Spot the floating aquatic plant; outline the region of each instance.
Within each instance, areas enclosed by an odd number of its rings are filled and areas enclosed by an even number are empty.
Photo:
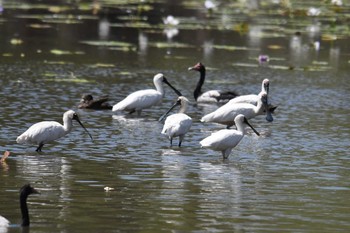
[[[183,43],[169,42],[152,42],[154,43],[149,43],[150,48],[151,47],[162,48],[194,48],[194,46],[187,44]]]
[[[14,38],[10,40],[10,43],[13,45],[18,45],[23,44],[23,40],[22,39]]]
[[[50,53],[56,55],[81,55],[85,54],[84,52],[80,51],[67,51],[55,49],[50,50]]]
[[[119,41],[80,41],[80,43],[89,45],[94,46],[111,47],[132,47],[133,45],[131,43]]]

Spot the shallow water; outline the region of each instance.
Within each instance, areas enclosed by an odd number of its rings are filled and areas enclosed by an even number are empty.
[[[350,54],[346,30],[332,29],[339,39],[328,41],[332,7],[318,18],[303,16],[285,18],[278,14],[274,6],[269,10],[263,5],[247,12],[247,6],[222,6],[211,17],[193,2],[168,3],[161,1],[145,5],[154,6],[154,10],[138,12],[142,4],[101,2],[102,9],[95,15],[79,6],[68,5],[68,10],[57,13],[41,2],[26,8],[22,5],[4,1],[0,17],[1,44],[6,45],[0,48],[0,95],[2,99],[0,148],[11,152],[10,157],[1,165],[0,214],[14,223],[19,223],[18,190],[25,183],[30,183],[42,193],[29,197],[31,223],[30,232],[167,232],[171,231],[192,232],[314,232],[345,232],[350,230],[349,193],[349,140],[350,86],[348,79]],[[224,126],[199,122],[200,117],[218,107],[208,104],[195,104],[192,93],[200,74],[186,69],[201,60],[207,67],[207,80],[202,89],[231,89],[241,94],[258,93],[263,79],[270,78],[270,101],[278,106],[272,123],[266,122],[263,116],[251,119],[251,123],[261,134],[260,138],[250,132],[233,151],[228,160],[223,161],[221,153],[200,148],[199,141]],[[82,93],[90,93],[94,96],[108,95],[113,105],[133,91],[153,87],[152,77],[161,71],[192,102],[188,113],[195,121],[181,148],[169,146],[169,140],[160,134],[163,125],[156,120],[172,105],[177,96],[168,88],[162,104],[143,112],[141,117],[114,114],[110,111],[77,110]],[[14,140],[32,124],[44,120],[62,121],[62,114],[69,109],[75,109],[94,138],[93,143],[82,129],[76,123],[72,132],[57,142],[45,145],[42,153],[35,153],[35,146],[19,145]],[[161,17],[171,14],[182,19],[176,36],[167,39]],[[80,41],[110,41],[131,43],[120,47],[91,46]],[[259,66],[257,59],[259,54],[268,54],[271,58],[268,66]],[[346,4],[338,16],[341,22],[350,8]],[[321,47],[316,51],[309,43],[319,39]],[[310,31],[309,26],[321,24],[321,31]],[[296,9],[303,9],[309,6],[292,1]],[[19,227],[10,227],[7,232],[21,232]],[[103,190],[106,186],[114,188],[110,193]],[[62,16],[65,22],[51,22]],[[294,31],[301,31],[301,36],[295,36]],[[14,38],[22,40],[16,44]]]

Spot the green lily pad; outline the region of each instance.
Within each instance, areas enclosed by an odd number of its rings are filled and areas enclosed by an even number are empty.
[[[130,47],[134,46],[130,43],[118,41],[80,41],[80,43],[93,46],[97,46],[112,47]]]
[[[259,49],[255,49],[246,47],[239,46],[223,45],[213,45],[212,47],[216,49],[225,50],[232,51],[236,51],[241,50],[239,51],[253,50],[257,50]]]
[[[90,67],[97,68],[110,68],[115,67],[115,64],[110,64],[102,63],[98,63],[96,64],[90,65]]]
[[[5,57],[12,57],[15,56],[11,53],[3,53],[2,56]]]
[[[50,53],[57,55],[81,55],[85,54],[84,52],[80,51],[67,51],[55,49],[51,49],[53,50],[50,50]]]
[[[152,42],[154,43],[149,43],[150,48],[151,47],[162,48],[194,48],[194,46],[188,44],[172,42]]]
[[[60,61],[44,61],[45,64],[55,65],[59,65],[74,64],[72,62]]]
[[[75,79],[67,78],[47,78],[49,79],[44,79],[45,81],[60,82],[66,82],[81,83],[92,83],[93,81],[88,80],[84,79],[80,79],[76,78]]]

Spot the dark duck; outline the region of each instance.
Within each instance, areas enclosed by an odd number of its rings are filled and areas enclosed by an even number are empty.
[[[95,100],[92,95],[88,94],[84,95],[83,95],[79,105],[78,104],[78,108],[82,109],[86,109],[103,110],[107,110],[105,109],[111,110],[112,108],[112,106],[106,101],[108,101],[108,97],[104,96]]]

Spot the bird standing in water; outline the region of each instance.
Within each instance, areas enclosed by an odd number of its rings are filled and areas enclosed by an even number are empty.
[[[78,116],[73,110],[69,110],[63,114],[63,125],[57,122],[53,121],[43,121],[35,124],[28,128],[24,133],[17,137],[16,142],[20,144],[37,144],[38,146],[36,150],[37,152],[41,152],[42,148],[46,143],[54,141],[62,137],[71,132],[73,124],[71,121],[76,120],[88,134],[92,140],[93,140],[91,135],[80,121]]]
[[[177,106],[181,106],[179,112],[171,115],[166,118],[163,128],[161,133],[168,136],[168,137],[170,141],[170,146],[172,146],[172,141],[174,137],[179,137],[179,142],[178,146],[180,147],[186,133],[190,130],[192,123],[192,118],[185,114],[185,113],[187,109],[188,105],[189,102],[187,98],[183,96],[179,96],[176,102],[158,121],[162,121],[171,110]]]
[[[246,133],[245,128],[245,124],[252,128],[252,129],[259,137],[259,134],[250,124],[245,116],[241,114],[238,114],[234,119],[235,124],[237,128],[237,130],[228,129],[224,129],[217,132],[213,133],[209,136],[201,141],[200,142],[200,143],[202,147],[211,149],[217,151],[221,151],[223,156],[223,159],[227,159],[229,156],[233,148],[236,147],[243,138]]]
[[[206,115],[201,118],[201,122],[210,122],[222,124],[226,125],[228,129],[235,124],[234,120],[237,115],[242,114],[248,119],[253,118],[261,114],[267,109],[268,105],[267,95],[266,92],[259,93],[258,105],[255,105],[246,103],[242,103],[232,104],[228,103],[222,106],[213,112]],[[274,120],[270,112],[271,111],[266,111],[266,120],[270,122]]]
[[[140,115],[142,110],[149,108],[157,104],[161,101],[164,96],[165,92],[164,93],[163,83],[167,84],[171,88],[172,88],[177,95],[179,96],[183,95],[169,83],[163,74],[159,73],[159,74],[155,75],[153,79],[154,84],[157,89],[151,89],[141,90],[134,92],[130,94],[124,99],[118,103],[113,106],[112,110],[113,112],[120,111],[128,111],[130,114],[136,112]]]
[[[226,102],[235,97],[239,95],[233,91],[228,91],[212,90],[204,92],[202,92],[202,87],[204,83],[206,75],[206,71],[205,67],[202,63],[198,62],[195,66],[187,68],[189,69],[187,70],[194,70],[199,72],[200,74],[200,78],[198,82],[194,91],[194,97],[197,102],[210,102],[215,103],[222,102]]]

